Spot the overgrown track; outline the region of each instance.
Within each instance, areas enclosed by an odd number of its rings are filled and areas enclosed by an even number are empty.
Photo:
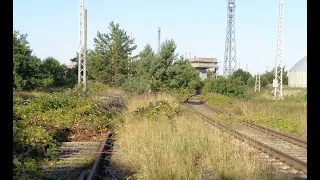
[[[43,167],[42,172],[46,174],[47,177],[51,177],[54,179],[56,178],[54,177],[66,179],[83,180],[85,179],[89,180],[93,180],[97,179],[97,175],[101,173],[101,165],[103,160],[105,156],[108,152],[108,142],[110,138],[113,134],[113,131],[108,131],[106,139],[100,142],[64,142],[58,147],[54,151],[58,153],[57,161],[60,162],[52,167]]]
[[[293,137],[289,137],[289,136],[283,133],[279,133],[275,131],[252,123],[244,122],[240,127],[229,129],[231,134],[231,135],[239,139],[244,141],[254,147],[274,157],[279,159],[289,165],[293,166],[295,169],[300,170],[306,174],[307,174],[307,155],[306,142],[305,142]],[[223,111],[208,106],[198,102],[189,100],[186,107],[195,111],[205,119],[209,123],[221,129],[226,129],[227,125],[221,122],[212,119],[208,117],[212,112],[219,113],[223,113]]]
[[[108,156],[109,157],[108,160],[112,154],[114,138],[113,139],[114,133],[114,131],[111,131],[108,135],[106,140],[103,145],[103,146],[100,147],[100,151],[101,153],[97,156],[95,161],[87,178],[87,180],[95,180],[102,179],[101,177],[103,173],[103,169],[104,170],[102,166],[103,164],[106,168],[110,165],[109,161],[107,161],[104,159]],[[80,180],[80,178],[78,179]]]
[[[244,125],[248,126],[255,129],[269,134],[275,137],[280,138],[291,143],[296,145],[307,149],[307,141],[304,139],[303,139],[286,134],[279,131],[274,130],[257,124],[249,121],[243,121]],[[204,106],[219,114],[226,113],[226,112],[216,108],[208,105],[204,103],[205,104],[201,104]]]

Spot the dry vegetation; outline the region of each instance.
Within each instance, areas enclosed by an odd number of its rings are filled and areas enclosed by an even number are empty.
[[[277,129],[281,131],[294,134],[300,136],[306,136],[307,128],[307,118],[306,113],[307,109],[306,92],[303,92],[294,96],[287,96],[284,100],[278,101],[272,100],[272,96],[265,92],[263,92],[260,94],[247,99],[240,99],[234,98],[212,93],[207,93],[204,98],[208,104],[218,108],[224,109],[229,111],[237,115],[236,119],[244,119],[254,121],[260,123],[269,127]],[[223,119],[224,116],[218,116]]]
[[[14,101],[28,100],[44,95],[49,93],[44,92],[34,91],[13,91],[13,101],[16,102]]]
[[[163,111],[171,111],[179,107],[177,102],[172,97],[165,95],[160,95],[156,96],[150,95],[140,95],[132,98],[128,106],[129,111],[123,124],[117,130],[115,146],[115,153],[112,158],[112,165],[129,169],[135,173],[130,179],[203,179],[206,174],[223,179],[272,179],[270,174],[272,170],[251,158],[250,154],[239,146],[231,144],[229,139],[219,132],[206,124],[197,116],[186,112],[171,118],[160,112]],[[160,103],[152,108],[142,112],[149,115],[137,114],[137,109],[139,113],[142,106],[147,106],[151,102],[159,101],[165,99],[170,103]],[[170,104],[170,107],[163,105]]]
[[[139,108],[144,107],[149,104],[149,103],[154,102],[161,100],[164,100],[170,102],[168,103],[172,103],[177,104],[177,103],[174,97],[170,96],[166,94],[161,93],[157,94],[151,93],[153,94],[146,93],[144,94],[135,95],[134,97],[130,98],[128,105],[127,105],[129,113],[130,112],[132,112],[138,109]]]

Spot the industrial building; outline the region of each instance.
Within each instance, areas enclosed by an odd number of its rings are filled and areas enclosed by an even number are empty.
[[[289,70],[288,77],[288,86],[291,87],[307,88],[307,56],[306,56],[300,60]]]
[[[193,57],[195,58],[190,58],[189,60],[192,66],[198,70],[200,74],[201,79],[204,80],[207,78],[207,70],[209,69],[213,69],[213,73],[215,74],[218,69],[218,67],[217,63],[218,63],[216,58],[209,58]]]

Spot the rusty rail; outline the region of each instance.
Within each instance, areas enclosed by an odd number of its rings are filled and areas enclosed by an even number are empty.
[[[113,131],[109,131],[107,134],[107,136],[105,140],[103,141],[102,142],[99,148],[98,153],[96,157],[95,161],[87,178],[87,180],[95,180],[96,178],[96,174],[99,172],[100,168],[101,165],[103,160],[106,148],[106,144],[108,140],[113,133]]]

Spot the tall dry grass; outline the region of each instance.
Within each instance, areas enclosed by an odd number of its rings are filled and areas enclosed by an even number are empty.
[[[13,91],[13,101],[24,100],[25,100],[41,96],[49,93],[45,92],[35,91]]]
[[[172,96],[164,93],[158,93],[156,94],[152,93],[152,94],[147,93],[143,93],[143,94],[136,95],[130,98],[127,107],[128,107],[128,111],[131,112],[139,108],[147,106],[149,103],[154,102],[161,100],[165,100],[169,102],[170,103],[178,104],[178,103],[175,98],[175,97]]]
[[[241,148],[241,146],[231,143],[229,138],[222,135],[219,131],[214,129],[206,124],[196,115],[189,113],[184,113],[183,115],[170,120],[166,116],[140,117],[129,115],[122,126],[117,129],[116,140],[114,150],[115,152],[112,158],[112,164],[118,167],[122,166],[130,169],[137,173],[131,178],[136,179],[162,179],[203,179],[206,174],[223,179],[256,179],[258,180],[270,178],[271,170],[254,160],[246,150]],[[171,100],[171,103],[175,103],[171,96],[165,95],[155,97],[151,95],[141,95],[133,98],[130,105],[131,111],[144,105],[145,106],[152,101],[163,99]]]

